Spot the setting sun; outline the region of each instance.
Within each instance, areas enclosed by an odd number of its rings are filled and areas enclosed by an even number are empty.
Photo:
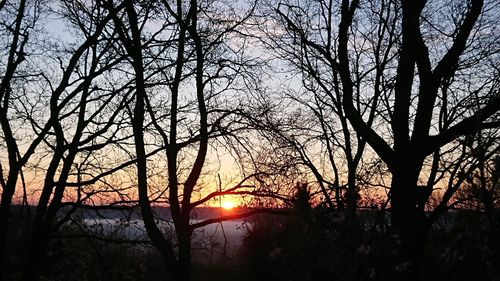
[[[234,208],[235,207],[235,203],[232,201],[226,200],[222,202],[221,207],[224,209],[229,210]]]

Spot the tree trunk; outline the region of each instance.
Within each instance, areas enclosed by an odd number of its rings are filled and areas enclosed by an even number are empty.
[[[419,213],[417,206],[417,188],[418,172],[409,172],[411,170],[403,167],[398,169],[393,175],[391,187],[391,220],[392,230],[396,244],[395,269],[395,274],[398,280],[418,280],[421,262],[424,251],[428,231],[424,223],[424,218]]]
[[[29,246],[28,249],[28,253],[22,278],[23,281],[38,281],[40,278],[41,266],[43,258],[45,254],[49,238],[48,237],[48,230],[43,221],[39,221],[34,224]]]
[[[188,225],[187,228],[179,229],[178,232],[179,254],[179,280],[185,281],[189,281],[191,278],[191,232]]]
[[[349,165],[348,178],[348,182],[346,196],[346,222],[347,230],[353,233],[357,234],[359,231],[359,223],[356,211],[357,211],[357,204],[359,195],[357,190],[355,174],[356,174],[356,165]]]
[[[9,219],[11,204],[7,199],[4,204],[4,197],[7,198],[7,191],[4,190],[4,193],[2,198],[2,202],[0,206],[0,281],[4,279],[5,272],[4,270],[6,250],[7,237],[8,233]]]
[[[9,175],[5,186],[2,191],[0,205],[0,281],[4,280],[5,274],[5,264],[7,239],[9,230],[9,221],[11,212],[12,204],[12,199],[14,195],[15,191],[15,187],[17,183],[17,178],[18,172],[17,163],[10,166]]]

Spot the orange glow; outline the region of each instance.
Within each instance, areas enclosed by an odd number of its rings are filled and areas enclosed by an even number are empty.
[[[228,210],[230,210],[234,208],[236,204],[235,203],[234,201],[228,200],[224,200],[221,205],[222,208]]]

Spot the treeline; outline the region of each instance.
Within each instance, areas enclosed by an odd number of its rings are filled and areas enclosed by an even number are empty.
[[[373,209],[359,210],[359,227],[356,231],[346,228],[342,215],[324,207],[300,209],[296,206],[284,215],[261,214],[250,217],[241,227],[245,233],[241,241],[228,240],[224,242],[219,232],[219,239],[213,239],[214,233],[196,233],[197,240],[205,239],[207,243],[198,244],[193,251],[194,261],[192,269],[192,280],[321,280],[398,280],[393,271],[397,261],[394,257],[395,242],[391,237],[389,214]],[[133,240],[119,232],[108,231],[105,224],[101,227],[78,228],[79,221],[61,227],[48,246],[48,253],[42,264],[41,276],[45,280],[165,280],[168,276],[157,252],[148,241]],[[497,238],[499,233],[489,222],[487,214],[462,209],[448,212],[438,220],[430,231],[420,277],[429,280],[497,280],[499,273],[500,242]],[[19,208],[14,208],[12,236],[8,245],[6,267],[12,280],[19,278],[23,270],[18,261],[23,259],[27,230],[26,217]],[[126,220],[121,222],[114,227],[128,227]],[[496,223],[500,222],[500,211],[494,214]]]

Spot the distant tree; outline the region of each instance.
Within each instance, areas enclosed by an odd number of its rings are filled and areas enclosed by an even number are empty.
[[[418,272],[428,230],[427,218],[423,209],[431,191],[421,192],[420,182],[424,179],[424,162],[448,144],[461,136],[473,134],[482,128],[498,126],[498,113],[500,106],[498,59],[498,44],[497,30],[498,4],[493,1],[474,0],[470,1],[346,1],[338,3],[325,1],[295,3],[281,2],[276,6],[282,18],[280,28],[294,35],[298,49],[289,54],[307,62],[305,54],[312,58],[318,67],[318,81],[339,79],[341,87],[342,108],[353,129],[366,141],[387,166],[392,176],[390,190],[391,226],[400,247],[395,268],[402,279],[413,280],[418,279]],[[370,104],[377,99],[381,102],[372,104],[380,114],[378,119],[371,121],[361,104]],[[480,100],[479,106],[472,106],[471,101]]]
[[[429,253],[439,248],[440,259],[443,264],[441,271],[446,274],[443,279],[465,280],[473,278],[484,280],[494,280],[494,276],[498,275],[498,261],[499,246],[497,237],[499,233],[499,200],[497,167],[500,137],[498,128],[492,129],[483,129],[474,134],[459,138],[444,149],[436,172],[436,179],[442,178],[436,185],[435,189],[442,191],[433,193],[433,199],[427,205],[427,224],[435,223],[437,227],[431,228]],[[436,247],[436,240],[440,241],[440,245]]]
[[[464,144],[468,149],[470,159],[468,165],[462,168],[457,177],[457,183],[461,184],[452,202],[455,207],[479,212],[485,215],[488,228],[499,232],[500,229],[498,211],[500,207],[500,158],[499,154],[500,150],[500,138],[497,130],[490,131],[486,132],[480,132],[464,141]]]

